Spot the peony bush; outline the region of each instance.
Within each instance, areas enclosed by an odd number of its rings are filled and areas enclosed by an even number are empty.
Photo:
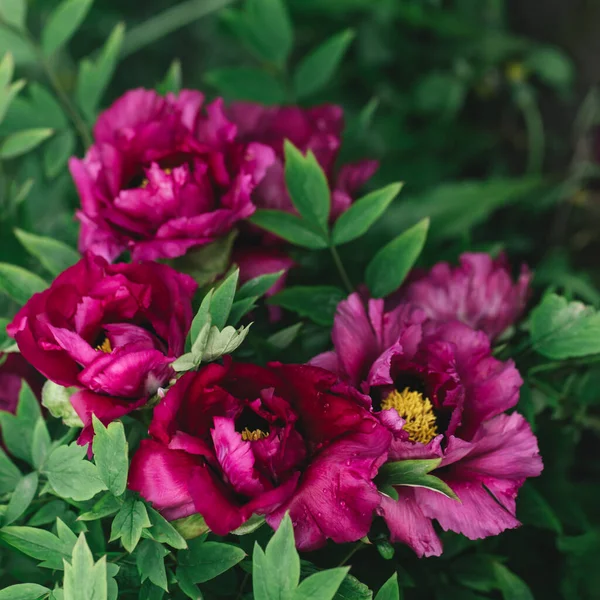
[[[130,88],[101,110],[97,109],[125,39],[117,27],[100,53],[81,64],[75,101],[63,90],[54,65],[91,7],[89,2],[65,0],[49,14],[38,41],[27,29],[27,6],[20,1],[0,4],[1,26],[34,49],[79,138],[38,127],[4,135],[27,111],[11,52],[0,63],[0,158],[9,162],[46,147],[43,160],[71,182],[74,201],[66,213],[76,228],[77,249],[35,227],[10,229],[35,262],[30,271],[18,260],[0,263],[0,289],[7,299],[0,354],[0,600],[232,599],[371,600],[480,598],[529,599],[541,585],[523,555],[538,551],[554,535],[568,571],[559,591],[566,598],[591,598],[581,577],[568,569],[598,547],[597,523],[586,512],[596,495],[577,443],[596,443],[597,361],[600,350],[600,321],[595,308],[580,302],[597,293],[587,279],[544,280],[544,261],[536,284],[535,252],[529,265],[513,243],[498,247],[473,241],[469,235],[501,205],[481,209],[480,188],[467,184],[435,200],[407,198],[385,159],[360,142],[369,111],[347,128],[342,105],[303,99],[327,88],[353,37],[341,31],[311,51],[287,78],[293,31],[285,1],[249,0],[223,16],[241,41],[262,59],[264,70],[225,69],[209,77],[224,94],[180,87],[176,67],[156,89]],[[527,194],[542,184],[527,177],[523,182],[485,182],[489,196]],[[579,488],[563,466],[579,459],[588,500],[563,506]],[[9,205],[18,213],[35,182],[21,184],[17,168]],[[231,93],[231,80],[243,87],[254,77],[253,92]],[[53,95],[31,84],[31,102]],[[355,153],[344,153],[344,142],[355,135]]]

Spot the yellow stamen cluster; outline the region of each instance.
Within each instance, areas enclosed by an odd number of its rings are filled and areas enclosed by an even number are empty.
[[[264,438],[269,437],[267,433],[259,429],[253,430],[252,431],[246,428],[241,432],[242,440],[247,441],[257,441]]]
[[[149,184],[149,180],[146,178],[145,177],[140,185],[141,190],[142,189],[145,189],[148,185]],[[166,168],[162,170],[165,174],[169,175],[172,173],[172,169],[170,168]]]
[[[113,349],[112,348],[111,344],[108,338],[106,337],[102,343],[96,346],[96,350],[98,350],[108,354],[109,353],[111,353]]]
[[[382,409],[386,410],[394,408],[398,413],[406,422],[403,428],[408,434],[411,441],[418,442],[425,444],[431,441],[437,434],[436,418],[433,411],[433,407],[429,399],[423,397],[421,392],[412,391],[407,387],[401,392],[394,390],[382,401]]]

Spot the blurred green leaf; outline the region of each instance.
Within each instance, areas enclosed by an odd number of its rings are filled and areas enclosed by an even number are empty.
[[[93,0],[63,0],[50,14],[42,31],[41,40],[42,49],[45,56],[49,57],[61,47],[67,43],[79,28],[92,5]]]
[[[4,119],[6,114],[10,107],[13,100],[24,86],[26,82],[23,80],[19,80],[4,88],[5,89],[0,89],[0,125]]]
[[[68,160],[74,153],[76,140],[74,133],[69,129],[58,134],[45,145],[43,156],[45,173],[48,179],[53,179],[61,173],[67,164]]]
[[[250,219],[250,222],[286,240],[295,245],[311,249],[320,249],[327,248],[328,245],[326,237],[321,231],[318,231],[304,220],[292,214],[283,211],[262,209],[264,210],[257,210]]]
[[[14,60],[12,54],[9,52],[7,52],[0,61],[0,89],[6,87],[11,82],[14,72]]]
[[[13,492],[22,477],[21,473],[8,456],[2,447],[0,447],[0,494],[3,494]]]
[[[282,84],[273,76],[263,70],[246,67],[230,67],[214,69],[206,73],[204,79],[210,85],[215,87],[219,93],[229,100],[243,100],[270,105],[283,103],[287,94]]]
[[[337,220],[334,226],[332,234],[332,241],[334,245],[341,245],[359,237],[368,231],[373,224],[385,211],[400,191],[402,187],[402,183],[395,183],[370,193],[362,198],[354,202]]]
[[[293,80],[295,93],[298,98],[303,98],[319,91],[328,84],[333,77],[355,35],[352,30],[346,30],[335,35],[316,48],[300,62],[294,74]]]
[[[18,33],[11,29],[7,26],[0,24],[0,56],[4,56],[6,52],[11,52],[15,62],[17,65],[35,63],[36,59],[35,50],[31,44]]]
[[[332,326],[337,304],[347,296],[345,292],[339,288],[332,286],[292,286],[285,289],[269,299],[267,304],[272,304],[286,309],[295,312],[301,316],[307,317],[316,323],[325,326]]]
[[[49,588],[33,583],[23,583],[10,586],[0,590],[0,600],[38,600],[50,592]]]
[[[69,267],[79,261],[81,257],[78,252],[59,241],[51,238],[40,236],[17,229],[14,232],[17,238],[23,245],[28,252],[39,260],[41,265],[53,276],[55,277]]]
[[[547,294],[539,305],[531,313],[531,339],[534,349],[545,357],[558,360],[600,353],[600,314],[592,307],[587,306],[580,302],[568,302],[566,298],[553,294]]]
[[[430,73],[421,79],[417,85],[414,94],[414,101],[416,111],[424,113],[439,113],[451,116],[461,109],[467,92],[465,84],[453,74],[445,73]]]
[[[27,4],[26,0],[0,0],[0,18],[6,23],[20,29],[24,29],[27,13]]]
[[[117,65],[125,33],[125,25],[121,23],[115,26],[96,59],[83,59],[80,63],[76,89],[77,102],[87,119],[91,121],[95,120],[97,110],[103,95],[110,82]]]
[[[0,147],[0,159],[9,159],[17,157],[34,149],[52,135],[54,131],[48,128],[41,128],[39,129],[30,129],[13,134],[4,139]]]
[[[557,48],[546,47],[533,50],[527,57],[524,64],[525,67],[534,73],[546,84],[560,90],[566,90],[573,84],[575,77],[575,71],[571,60],[566,56],[564,52]]]
[[[429,226],[429,219],[425,219],[416,225],[405,231],[381,249],[371,261],[367,267],[365,274],[366,283],[374,297],[383,297],[398,289],[423,250],[425,243]]]
[[[517,513],[518,517],[524,524],[551,530],[558,534],[562,533],[562,526],[552,507],[530,482],[526,482],[520,491],[517,502]]]
[[[512,572],[505,566],[496,561],[495,566],[496,576],[498,580],[500,589],[504,600],[534,600],[534,597],[526,583],[520,578]]]
[[[21,305],[25,304],[33,294],[44,290],[49,286],[46,282],[38,276],[20,267],[13,265],[4,263],[0,263],[0,291],[2,291]]]
[[[169,93],[177,94],[180,92],[182,85],[182,75],[181,62],[176,58],[171,64],[164,78],[156,87],[157,92],[163,96]]]

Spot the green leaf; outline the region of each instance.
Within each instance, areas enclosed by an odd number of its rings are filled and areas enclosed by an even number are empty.
[[[235,297],[235,301],[253,297],[259,297],[265,294],[276,284],[279,279],[285,272],[285,270],[281,270],[276,272],[264,274],[249,280],[240,287]]]
[[[38,401],[28,384],[23,380],[21,386],[16,413],[14,415],[6,412],[0,411],[0,429],[2,432],[4,442],[7,448],[12,455],[33,465],[32,449],[34,429],[39,419],[41,421],[41,412]]]
[[[25,24],[27,12],[27,5],[26,0],[0,0],[0,19],[18,29],[23,29]]]
[[[64,600],[108,600],[106,556],[102,557],[98,562],[94,563],[93,555],[87,544],[84,534],[81,533],[77,542],[74,547],[70,564],[65,561],[64,588]]]
[[[398,289],[421,253],[424,246],[429,226],[429,219],[425,219],[416,225],[405,231],[377,252],[367,267],[365,275],[367,285],[373,296],[377,298],[383,297]]]
[[[318,572],[304,579],[297,588],[293,592],[292,596],[293,600],[332,600],[351,567],[344,567],[342,568],[336,568]]]
[[[214,288],[211,288],[206,295],[205,295],[197,312],[193,319],[190,331],[190,344],[192,344],[197,338],[200,333],[207,323],[210,325],[212,321],[212,317],[210,315],[210,306],[212,301],[212,297],[214,292]]]
[[[375,597],[375,600],[400,600],[400,589],[399,589],[397,573],[394,573],[383,585]]]
[[[42,468],[46,460],[51,447],[51,439],[44,419],[40,417],[37,421],[34,428],[31,449],[32,459],[32,463],[35,468],[39,470]]]
[[[10,83],[12,79],[14,72],[14,58],[10,52],[6,52],[0,61],[0,90],[7,87]],[[2,14],[2,0],[0,0],[0,17]]]
[[[58,176],[67,164],[69,158],[73,155],[76,141],[74,133],[69,129],[58,134],[46,144],[43,154],[44,170],[48,179],[53,179]]]
[[[205,582],[211,580],[230,569],[241,561],[246,555],[242,549],[231,545],[215,542],[205,542],[201,540],[195,540],[189,544],[189,550],[181,551],[178,555],[178,564],[188,577],[191,582],[195,584]]]
[[[346,30],[333,36],[320,45],[302,60],[295,71],[293,79],[294,90],[297,97],[302,98],[311,95],[325,87],[333,77],[355,35],[352,30]]]
[[[399,486],[422,487],[435,491],[455,500],[459,498],[448,485],[440,479],[427,474],[439,466],[441,459],[428,459],[422,460],[409,460],[389,462],[382,466],[377,477],[378,484],[385,486]]]
[[[311,249],[321,249],[329,247],[326,235],[319,231],[302,219],[292,214],[283,211],[275,210],[262,209],[256,211],[249,220],[254,224],[278,236],[295,245]]]
[[[157,586],[168,592],[166,572],[164,562],[164,557],[168,554],[168,550],[158,543],[152,540],[146,539],[139,546],[136,552],[136,566],[142,583],[148,579]]]
[[[525,61],[524,66],[535,74],[546,84],[560,90],[568,89],[573,83],[575,76],[575,70],[573,64],[569,58],[558,48],[547,47],[536,49],[531,52]]]
[[[24,86],[26,82],[23,80],[19,80],[2,89],[0,86],[0,124],[1,124],[13,100]],[[0,30],[1,33],[1,27]]]
[[[85,18],[94,0],[63,0],[50,14],[42,31],[41,40],[41,44],[44,55],[48,57],[68,42],[78,29]]]
[[[110,493],[109,493],[102,496],[92,507],[89,511],[84,512],[78,516],[77,521],[94,521],[116,513],[122,507],[122,501],[116,498]]]
[[[232,326],[236,326],[242,318],[244,316],[257,307],[256,303],[259,297],[251,297],[239,300],[234,301],[228,319],[228,323]]]
[[[50,592],[49,588],[33,583],[25,583],[23,584],[18,584],[10,586],[0,590],[0,600],[38,600]]]
[[[60,497],[67,498],[77,501],[84,501],[90,499],[98,493],[106,488],[98,473],[97,467],[92,463],[84,458],[86,454],[86,448],[74,442],[67,446],[59,446],[52,451],[44,467],[43,471],[47,476],[50,484],[54,490]]]
[[[349,209],[342,213],[335,223],[332,235],[332,241],[334,245],[341,245],[361,236],[378,220],[401,190],[403,183],[395,183],[370,193],[352,204]]]
[[[526,583],[502,564],[496,561],[495,566],[496,575],[504,600],[534,600],[534,597]]]
[[[152,525],[148,532],[151,537],[156,541],[162,543],[167,544],[176,549],[183,549],[187,548],[187,544],[185,540],[170,522],[169,522],[156,511],[150,507],[147,507],[148,516]]]
[[[43,291],[49,286],[42,278],[20,267],[5,263],[0,263],[0,291],[2,291],[14,300],[20,305],[24,305],[30,298],[34,294]]]
[[[196,538],[208,532],[209,528],[206,524],[204,518],[199,514],[193,514],[193,515],[175,520],[171,523],[177,532],[186,540]]]
[[[205,344],[202,350],[202,362],[210,362],[215,360],[226,354],[230,354],[236,350],[243,342],[249,332],[250,325],[237,329],[228,325],[220,332],[215,326],[211,327]]]
[[[0,146],[0,159],[11,159],[22,155],[34,149],[51,136],[55,130],[48,128],[37,128],[33,129],[24,130],[6,137]]]
[[[288,287],[269,299],[267,303],[279,306],[308,318],[320,325],[327,326],[332,326],[337,306],[347,295],[344,291],[334,286],[295,286]]]
[[[10,546],[19,550],[23,553],[38,560],[45,561],[40,565],[46,568],[63,570],[63,558],[70,558],[71,548],[51,532],[41,529],[30,527],[7,526],[0,529],[0,538]]]
[[[243,524],[239,527],[231,532],[232,534],[240,536],[247,535],[255,531],[266,523],[266,519],[264,515],[260,515],[254,514]]]
[[[14,230],[15,235],[28,252],[39,260],[42,265],[51,275],[56,276],[66,269],[78,262],[81,257],[78,252],[58,240],[29,233],[19,229]]]
[[[239,269],[235,269],[219,286],[214,292],[210,301],[209,311],[212,318],[212,325],[216,327],[220,330],[225,327],[233,302],[239,276]]]
[[[9,525],[18,519],[28,508],[36,494],[38,483],[38,474],[34,472],[23,477],[18,483],[12,495],[6,511],[2,519],[2,525]]]
[[[276,349],[283,350],[291,345],[297,337],[303,325],[302,323],[296,323],[277,332],[271,335],[267,338],[267,342]]]
[[[334,599],[335,600],[370,600],[374,597],[372,591],[355,577],[351,575],[347,575],[343,581]]]
[[[123,546],[129,553],[133,552],[141,537],[143,529],[150,527],[152,524],[149,519],[145,506],[143,502],[132,497],[128,497],[114,519],[111,529],[110,541],[114,541],[120,539]]]
[[[170,366],[177,372],[182,372],[189,371],[194,369],[198,366],[200,362],[199,358],[195,356],[191,353],[186,353],[181,356],[174,361]]]
[[[326,176],[313,153],[309,150],[305,156],[287,139],[284,143],[285,165],[285,179],[288,192],[295,207],[305,221],[323,233],[325,241],[327,238],[327,226],[330,213],[330,192]]]
[[[123,425],[120,421],[114,421],[106,427],[94,415],[92,416],[94,432],[93,446],[94,460],[100,477],[110,492],[117,497],[122,495],[125,491],[127,483],[128,465],[128,446]]]
[[[44,505],[28,520],[27,525],[30,527],[38,527],[45,524],[54,523],[58,517],[68,518],[69,511],[66,503],[60,500],[53,500]]]
[[[193,600],[202,600],[203,596],[199,589],[193,582],[190,577],[189,572],[185,568],[177,567],[176,573],[176,577],[178,585],[181,591],[189,598]]]
[[[156,91],[161,95],[165,95],[169,93],[176,94],[180,92],[182,85],[182,75],[181,62],[176,58],[171,64],[164,78],[156,87]]]
[[[6,52],[10,52],[13,56],[14,60],[17,65],[21,64],[36,63],[36,57],[35,50],[31,43],[27,40],[19,33],[8,27],[0,24],[0,56],[3,56]]]
[[[83,427],[83,423],[75,411],[70,400],[71,396],[79,390],[74,387],[67,388],[50,381],[46,381],[42,389],[42,405],[47,408],[53,417],[62,419],[64,424],[70,427]]]
[[[121,23],[114,27],[98,56],[95,60],[88,58],[84,59],[80,62],[76,90],[77,102],[87,119],[91,121],[95,119],[97,110],[103,95],[112,77],[119,60],[119,56],[125,32],[125,25]]]
[[[245,67],[216,68],[205,74],[204,79],[206,83],[216,88],[219,93],[229,100],[255,102],[270,105],[285,103],[286,95],[284,85],[272,75],[260,69]]]
[[[600,353],[600,313],[593,308],[578,302],[568,302],[566,298],[553,294],[547,294],[539,305],[531,313],[531,338],[534,349],[545,357],[557,360],[584,356]]]
[[[530,482],[526,482],[519,492],[517,504],[517,511],[518,519],[527,525],[532,525],[539,528],[548,529],[562,535],[562,525],[551,506]]]
[[[21,473],[0,446],[0,494],[4,494],[9,492],[13,492],[20,481],[22,477]]]

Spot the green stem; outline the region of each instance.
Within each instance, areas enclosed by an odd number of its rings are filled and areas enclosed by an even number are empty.
[[[545,150],[545,135],[543,122],[538,105],[530,89],[523,84],[522,89],[518,91],[517,101],[518,105],[521,110],[525,123],[528,140],[528,151],[527,174],[536,174],[540,173],[542,169]]]
[[[183,27],[200,18],[231,4],[235,0],[190,0],[169,8],[137,26],[132,28],[125,36],[121,51],[121,58],[128,56],[166,35]]]
[[[343,264],[335,246],[331,245],[330,249],[334,262],[339,273],[341,279],[344,285],[349,293],[353,293],[354,289],[352,284]]]
[[[345,565],[352,557],[352,556],[362,548],[364,544],[363,542],[359,540],[354,546],[352,549],[344,558],[339,564],[338,567],[341,567]]]

